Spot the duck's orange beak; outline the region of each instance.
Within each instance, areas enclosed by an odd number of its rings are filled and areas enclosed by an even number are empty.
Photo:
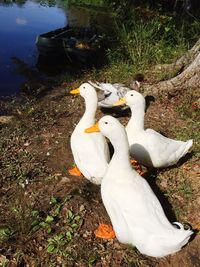
[[[97,122],[96,124],[86,129],[85,128],[85,133],[91,133],[96,132],[100,132],[99,126]]]
[[[119,101],[115,102],[113,106],[120,106],[126,104],[126,99],[125,98],[121,98]]]
[[[80,94],[80,88],[76,88],[78,89],[71,90],[70,93],[71,94]]]

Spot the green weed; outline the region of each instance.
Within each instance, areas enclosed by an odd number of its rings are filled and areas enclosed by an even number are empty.
[[[91,267],[95,264],[98,259],[98,256],[96,255],[91,255],[89,258],[87,263],[89,267]]]
[[[5,227],[1,227],[0,230],[0,241],[4,241],[9,239],[12,235],[14,233],[9,229],[11,228]]]
[[[53,253],[66,258],[67,257],[70,255],[70,252],[65,250],[66,245],[71,241],[71,233],[69,232],[65,233],[63,233],[57,234],[51,238],[48,238],[47,242],[48,242],[47,248],[47,252],[49,253]]]
[[[58,255],[65,258],[70,257],[72,252],[69,244],[73,239],[74,237],[78,235],[78,231],[81,226],[82,226],[83,220],[79,214],[75,214],[71,209],[67,209],[66,217],[64,221],[64,228],[67,230],[65,231],[57,234],[47,239],[48,244],[47,245],[47,252],[50,253]]]
[[[197,20],[188,22],[172,16],[162,15],[156,12],[149,18],[132,10],[128,18],[120,18],[116,19],[116,32],[113,36],[113,40],[111,40],[111,46],[107,51],[107,55],[109,63],[113,72],[116,72],[113,68],[113,64],[120,66],[125,64],[129,65],[129,69],[135,70],[132,73],[144,72],[154,65],[174,62],[178,58],[193,45],[198,38],[199,34],[199,28],[200,22]],[[164,72],[163,71],[157,74],[160,75],[160,80],[170,78],[174,76],[174,73]],[[188,27],[190,24],[194,25],[192,35]],[[116,68],[117,73],[119,73],[118,69]]]
[[[116,58],[119,60],[128,60],[132,64],[136,65],[139,71],[143,71],[150,66],[154,64],[169,62],[173,58],[177,57],[184,51],[188,48],[188,45],[181,33],[177,33],[175,27],[172,17],[164,16],[156,18],[153,18],[147,21],[143,19],[139,18],[135,15],[133,15],[132,22],[124,24],[118,23],[116,24],[118,40],[119,42],[118,48],[110,51],[109,59],[112,60]]]
[[[185,141],[189,139],[193,139],[194,145],[193,143],[192,152],[197,156],[197,158],[200,153],[200,123],[199,121],[195,121],[188,119],[187,122],[187,126],[183,128],[176,127],[172,130],[176,133],[176,139]]]
[[[51,211],[48,213],[47,214],[45,218],[44,218],[40,216],[40,212],[36,210],[32,211],[32,215],[34,219],[31,224],[31,232],[35,232],[41,228],[46,229],[47,233],[49,234],[53,232],[53,227],[60,218],[62,209],[66,202],[70,200],[71,196],[67,196],[62,203],[56,197],[52,196],[50,200],[50,204],[52,207]]]
[[[181,191],[185,198],[191,198],[191,197],[193,194],[193,190],[191,186],[187,181],[186,179],[185,181],[184,181],[179,185],[178,190],[179,190]]]
[[[9,261],[5,256],[1,255],[0,258],[0,267],[5,267],[9,266]]]

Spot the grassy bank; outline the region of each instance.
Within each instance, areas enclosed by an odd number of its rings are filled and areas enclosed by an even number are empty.
[[[134,20],[122,21],[121,13],[116,21],[116,30],[109,38],[110,46],[107,50],[107,63],[99,69],[86,70],[73,78],[63,75],[58,86],[54,87],[42,94],[26,95],[16,98],[0,101],[1,110],[7,115],[14,116],[11,122],[0,126],[0,223],[0,266],[11,267],[71,267],[75,266],[82,267],[128,267],[132,266],[145,267],[198,266],[200,257],[199,240],[199,235],[185,248],[179,253],[163,259],[154,259],[140,254],[135,248],[122,245],[116,240],[103,240],[95,237],[94,232],[99,223],[109,223],[109,218],[102,204],[99,187],[88,182],[83,178],[78,178],[70,176],[67,171],[74,163],[70,147],[70,137],[73,130],[83,113],[84,109],[83,99],[79,97],[73,97],[68,94],[69,90],[75,88],[87,80],[93,80],[129,83],[135,73],[141,72],[145,74],[145,79],[152,82],[163,78],[163,74],[152,72],[155,64],[168,63],[178,57],[194,43],[198,32],[198,22],[194,19],[192,28],[189,32],[189,25],[183,23],[179,25],[172,16],[159,16],[146,10],[143,17],[139,16],[145,10],[141,10],[129,16]],[[191,224],[197,231],[200,227],[199,206],[200,200],[199,196],[200,184],[198,179],[200,172],[199,164],[200,146],[200,113],[197,101],[199,88],[193,91],[188,89],[171,99],[160,98],[150,105],[145,116],[145,126],[150,127],[172,138],[176,138],[185,141],[193,137],[194,141],[192,152],[177,166],[149,173],[146,177],[150,184],[157,185],[156,193],[162,196],[162,204],[165,209],[170,209],[169,219]],[[125,126],[129,117],[119,118]],[[102,110],[98,110],[97,119],[103,116]]]
[[[170,266],[179,266],[182,259],[187,267],[194,267],[195,257],[199,259],[198,238],[177,255],[160,260],[156,260],[142,255],[134,248],[122,245],[116,240],[102,240],[95,237],[94,232],[99,223],[107,223],[109,219],[102,204],[99,187],[88,182],[83,178],[71,177],[66,170],[74,164],[70,146],[70,137],[75,125],[83,114],[84,106],[82,98],[69,96],[67,93],[70,89],[78,87],[83,80],[77,80],[67,84],[63,84],[42,97],[35,99],[18,99],[2,103],[2,107],[15,117],[10,124],[1,126],[0,133],[0,154],[1,160],[0,177],[0,198],[1,196],[0,211],[2,215],[0,219],[0,243],[1,247],[0,266],[26,266],[65,267],[80,266],[89,267],[94,266],[98,267],[117,266],[159,267],[166,266],[170,260]],[[145,116],[145,125],[163,133],[169,137],[181,140],[194,139],[194,143],[191,154],[178,166],[158,171],[147,175],[147,179],[150,183],[158,186],[156,193],[166,200],[161,203],[166,211],[167,207],[170,211],[169,217],[171,221],[175,220],[191,224],[194,229],[198,229],[199,219],[199,194],[200,186],[198,176],[200,172],[199,165],[200,146],[199,139],[200,126],[198,122],[200,118],[199,110],[193,104],[196,99],[196,92],[187,91],[170,100],[158,99],[152,103]],[[84,76],[86,80],[94,76],[89,73]],[[119,118],[125,125],[129,118]],[[97,119],[103,115],[100,109],[97,114]]]

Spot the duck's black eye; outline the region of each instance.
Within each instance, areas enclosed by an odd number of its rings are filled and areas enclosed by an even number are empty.
[[[85,89],[85,86],[83,86],[83,89]]]
[[[133,96],[133,94],[130,95]]]
[[[108,124],[108,122],[105,122],[105,124]]]

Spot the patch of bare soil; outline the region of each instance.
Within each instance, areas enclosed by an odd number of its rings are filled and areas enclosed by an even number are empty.
[[[73,164],[73,158],[70,147],[70,136],[76,124],[83,114],[84,107],[83,98],[71,96],[66,92],[73,87],[72,83],[67,90],[64,85],[52,91],[41,99],[30,99],[24,98],[1,102],[1,112],[10,115],[15,118],[7,124],[1,126],[0,155],[1,159],[0,194],[0,266],[77,266],[82,267],[89,266],[106,267],[110,266],[175,267],[184,266],[193,267],[200,266],[200,235],[196,234],[189,244],[178,253],[161,259],[156,259],[142,255],[134,248],[120,244],[116,239],[110,240],[103,240],[95,237],[94,232],[99,223],[109,223],[109,218],[102,204],[100,193],[100,187],[92,184],[83,178],[69,176],[67,171]],[[188,91],[171,99],[156,99],[151,104],[146,113],[146,127],[150,127],[170,137],[185,140],[194,138],[193,152],[176,166],[146,174],[146,178],[159,198],[170,220],[189,224],[197,231],[200,227],[200,170],[199,109],[194,104],[197,93]],[[129,116],[118,116],[122,123],[126,124]],[[97,118],[103,116],[102,111],[98,109]]]

